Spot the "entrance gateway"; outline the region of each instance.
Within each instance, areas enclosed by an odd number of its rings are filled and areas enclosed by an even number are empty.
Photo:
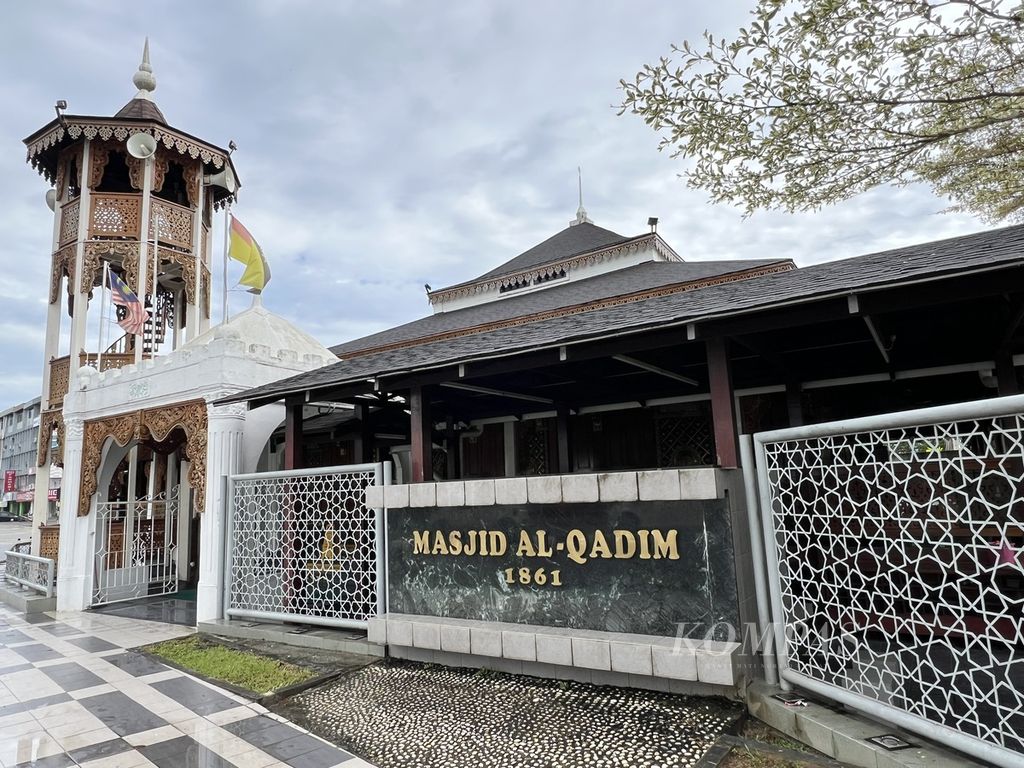
[[[177,485],[171,492],[132,501],[111,501],[97,504],[95,569],[92,605],[96,606],[145,597],[171,594],[178,591],[178,541],[179,495]]]

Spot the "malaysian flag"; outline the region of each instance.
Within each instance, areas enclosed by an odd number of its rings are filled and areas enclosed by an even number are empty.
[[[149,313],[143,306],[139,299],[117,275],[110,271],[110,286],[112,293],[112,300],[114,304],[126,308],[127,314],[118,323],[127,333],[135,335],[142,336],[145,324],[149,319]]]

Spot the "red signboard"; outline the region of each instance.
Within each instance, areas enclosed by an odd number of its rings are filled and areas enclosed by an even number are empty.
[[[6,470],[4,473],[4,493],[14,492],[16,488],[16,470]]]
[[[49,488],[47,496],[48,501],[58,501],[60,488]]]

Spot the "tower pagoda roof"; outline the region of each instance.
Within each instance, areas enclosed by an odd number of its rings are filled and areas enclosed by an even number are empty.
[[[188,158],[201,160],[207,172],[214,173],[229,166],[239,187],[241,185],[231,159],[229,151],[169,125],[164,115],[150,95],[157,85],[149,61],[148,39],[142,60],[131,81],[139,89],[134,97],[112,116],[58,114],[58,116],[24,139],[27,150],[27,161],[52,184],[56,181],[61,151],[82,139],[125,142],[132,134],[143,132],[152,134],[159,146]],[[216,203],[219,207],[235,195],[218,187]]]

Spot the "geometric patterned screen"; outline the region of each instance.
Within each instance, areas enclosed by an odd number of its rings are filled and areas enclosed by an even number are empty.
[[[360,465],[347,468],[240,476],[233,479],[233,500],[229,523],[228,614],[338,626],[365,626],[366,620],[378,614],[380,564],[378,560],[378,544],[383,542],[376,512],[364,504],[365,487],[382,483],[382,465]]]
[[[1009,752],[1003,764],[1024,764],[1024,416],[1019,414],[766,443],[764,455],[783,619],[787,626],[785,650],[787,668],[809,679],[838,687]]]

